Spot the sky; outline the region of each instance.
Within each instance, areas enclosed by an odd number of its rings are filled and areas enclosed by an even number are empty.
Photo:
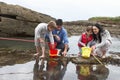
[[[64,20],[65,21],[72,21],[83,20],[87,20],[92,17],[113,17],[120,16],[120,0],[0,0],[0,2],[5,2],[9,4],[19,5],[30,9],[41,13],[49,15],[57,19],[60,18]]]

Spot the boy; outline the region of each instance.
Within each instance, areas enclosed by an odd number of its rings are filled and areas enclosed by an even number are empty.
[[[46,57],[45,56],[45,35],[48,34],[50,39],[50,43],[54,45],[54,41],[52,33],[52,29],[53,31],[56,27],[56,23],[54,21],[50,21],[48,24],[44,23],[40,23],[35,29],[35,35],[34,40],[36,48],[36,52],[38,53],[34,54],[34,55],[38,60],[39,56],[42,58]],[[42,51],[42,55],[40,56],[40,47]]]

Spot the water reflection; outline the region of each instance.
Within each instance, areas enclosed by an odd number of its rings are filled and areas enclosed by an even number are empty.
[[[78,79],[79,80],[106,80],[108,77],[109,73],[109,69],[106,67],[102,65],[94,65],[80,64],[82,65],[78,64],[80,65],[76,65],[76,72],[78,76],[77,75]]]
[[[64,60],[64,61],[60,59],[48,59],[50,60],[41,59],[40,64],[40,65],[37,63],[35,63],[34,68],[34,73],[33,80],[63,80],[63,78],[65,74],[67,68],[68,60]]]

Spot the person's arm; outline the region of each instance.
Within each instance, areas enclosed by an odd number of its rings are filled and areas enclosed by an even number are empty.
[[[65,48],[63,52],[64,56],[67,54],[68,47],[68,43],[69,43],[67,34],[66,29],[63,36],[63,38],[65,46]]]
[[[60,42],[60,37],[57,35],[55,34],[53,35],[58,42]]]
[[[54,44],[54,40],[53,35],[51,30],[49,33],[49,35],[50,43],[53,44]]]
[[[51,47],[49,48],[54,49],[55,49],[56,45],[55,47],[54,40],[54,38],[52,32],[52,31],[49,32],[49,36]]]
[[[78,41],[78,45],[79,44],[82,46],[86,46],[82,41],[81,43],[82,37],[82,35],[81,35]]]
[[[65,47],[64,52],[67,53],[68,48],[68,44],[65,44]]]
[[[92,40],[87,43],[87,47],[90,47],[96,44],[96,42]]]

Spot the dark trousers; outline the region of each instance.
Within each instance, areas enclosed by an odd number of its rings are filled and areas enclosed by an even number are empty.
[[[60,53],[60,55],[62,55],[62,51],[63,52],[65,48],[65,44],[61,43],[57,44],[56,48],[61,50]],[[69,49],[68,47],[67,52]]]

